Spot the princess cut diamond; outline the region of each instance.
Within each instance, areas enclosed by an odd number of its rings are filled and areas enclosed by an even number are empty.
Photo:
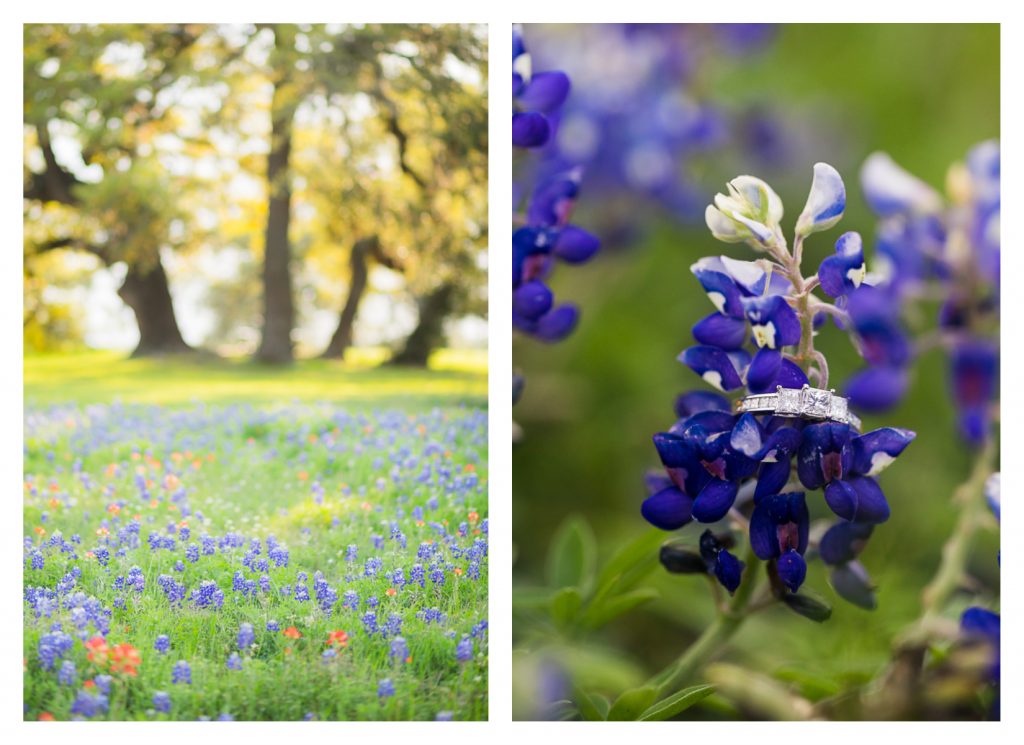
[[[847,399],[839,396],[832,396],[828,418],[838,421],[843,422],[848,422],[848,403]]]
[[[801,390],[797,389],[789,389],[783,388],[778,391],[778,404],[776,409],[776,413],[781,416],[799,416],[801,413]]]
[[[829,414],[832,395],[829,391],[809,387],[802,389],[801,409],[804,415],[815,418],[827,418]]]

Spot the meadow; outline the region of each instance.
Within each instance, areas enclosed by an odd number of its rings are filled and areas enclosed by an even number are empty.
[[[286,369],[210,361],[125,360],[112,353],[87,353],[26,359],[24,479],[24,719],[196,720],[486,719],[487,708],[487,588],[488,560],[486,372],[483,355],[440,353],[429,371],[376,368],[372,352],[347,363],[308,362]]]

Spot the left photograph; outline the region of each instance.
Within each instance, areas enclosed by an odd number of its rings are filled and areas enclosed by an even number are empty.
[[[487,241],[487,27],[482,25],[206,24],[29,24],[24,27],[24,251],[23,716],[25,720],[482,720],[487,718],[488,620]]]

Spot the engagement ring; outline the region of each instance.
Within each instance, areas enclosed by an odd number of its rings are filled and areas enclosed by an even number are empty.
[[[770,414],[781,417],[800,418],[815,420],[830,420],[850,425],[859,430],[861,426],[861,420],[848,409],[848,399],[834,394],[834,390],[825,390],[813,388],[806,384],[800,389],[791,389],[778,386],[775,393],[749,395],[736,402],[737,413]]]

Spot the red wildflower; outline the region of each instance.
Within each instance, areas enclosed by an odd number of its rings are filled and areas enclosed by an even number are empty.
[[[337,644],[340,647],[347,647],[349,638],[348,634],[343,630],[337,630],[329,632],[326,644],[331,645]]]

